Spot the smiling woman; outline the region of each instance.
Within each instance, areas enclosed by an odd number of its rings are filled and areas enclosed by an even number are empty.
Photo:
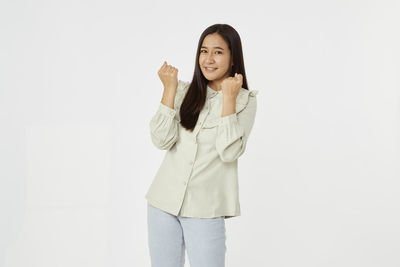
[[[233,64],[231,58],[230,50],[226,41],[218,33],[214,33],[206,36],[201,47],[199,59],[199,63],[201,67],[202,72],[206,79],[210,81],[209,86],[213,89],[217,91],[221,90],[221,81],[230,76],[230,69]]]
[[[238,177],[238,159],[244,152],[255,118],[257,106],[257,90],[250,91],[247,86],[240,38],[236,30],[226,24],[216,24],[207,28],[202,34],[198,43],[194,75],[191,82],[177,80],[178,69],[165,63],[161,67],[158,74],[164,86],[163,96],[158,109],[150,121],[151,140],[156,147],[166,151],[165,157],[146,195],[148,203],[148,234],[152,267],[184,267],[186,247],[191,266],[225,267],[226,238],[225,219],[240,216]]]

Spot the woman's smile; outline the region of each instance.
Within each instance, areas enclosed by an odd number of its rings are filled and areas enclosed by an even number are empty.
[[[206,68],[204,69],[208,72],[212,72],[216,70],[217,68],[204,67]]]

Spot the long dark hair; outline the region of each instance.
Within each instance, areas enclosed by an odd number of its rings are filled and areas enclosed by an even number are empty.
[[[243,88],[248,90],[247,82],[244,64],[242,46],[240,37],[236,30],[231,26],[227,24],[214,24],[205,29],[200,37],[196,53],[196,57],[194,73],[191,83],[183,100],[179,111],[181,125],[188,130],[193,131],[198,119],[199,114],[205,104],[207,93],[207,86],[209,81],[204,76],[199,65],[199,58],[202,42],[208,34],[217,33],[226,41],[230,50],[231,58],[231,62],[235,63],[230,68],[230,77],[233,77],[235,73],[242,74],[243,78],[242,85]]]

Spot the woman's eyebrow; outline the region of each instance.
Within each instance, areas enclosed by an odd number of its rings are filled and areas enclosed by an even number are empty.
[[[213,48],[224,50],[223,48],[217,46]],[[207,48],[207,46],[201,46],[201,48]]]

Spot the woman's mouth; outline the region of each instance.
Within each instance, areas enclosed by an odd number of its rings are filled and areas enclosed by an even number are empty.
[[[213,68],[205,67],[205,70],[208,72],[212,72],[216,70],[218,68]]]

